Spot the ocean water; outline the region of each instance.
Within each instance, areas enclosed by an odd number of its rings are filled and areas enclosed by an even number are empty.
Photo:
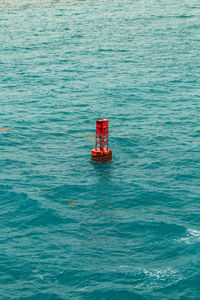
[[[199,173],[200,143],[200,2],[196,0],[116,0],[96,1],[0,0],[0,256],[0,300],[33,300],[104,299],[108,300],[147,299],[200,299],[200,177]],[[110,146],[113,151],[113,161],[109,163],[93,163],[90,156],[91,150],[94,146],[95,122],[100,116],[110,120]]]

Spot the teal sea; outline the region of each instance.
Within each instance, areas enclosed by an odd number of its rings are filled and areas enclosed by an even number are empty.
[[[0,300],[132,300],[200,299],[200,116],[200,2],[196,0],[103,0],[96,1],[60,0],[0,0]],[[113,160],[109,163],[91,163],[91,150],[94,146],[95,122],[98,117],[108,118],[110,123],[110,147],[113,151]]]

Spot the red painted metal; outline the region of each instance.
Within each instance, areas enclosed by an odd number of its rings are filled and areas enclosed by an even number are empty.
[[[92,159],[103,159],[103,160],[112,158],[112,151],[108,146],[109,137],[108,130],[109,121],[106,119],[97,119],[96,122],[96,132],[95,143],[95,147],[96,148],[92,149]]]

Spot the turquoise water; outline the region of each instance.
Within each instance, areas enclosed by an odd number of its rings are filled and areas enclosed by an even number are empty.
[[[200,2],[195,0],[87,1],[10,1],[0,4],[0,212],[0,299],[60,300],[77,299],[163,299],[200,299],[200,208],[199,165],[200,127],[199,122],[200,102]],[[113,151],[113,163],[97,164],[91,162],[90,153],[94,145],[95,121],[99,116],[110,120],[110,146]]]

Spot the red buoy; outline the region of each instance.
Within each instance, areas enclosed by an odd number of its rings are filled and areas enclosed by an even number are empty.
[[[91,153],[93,161],[94,160],[103,160],[103,161],[112,159],[112,150],[108,148],[109,135],[108,134],[108,125],[109,121],[106,119],[97,119],[96,122],[96,128],[95,147]]]

